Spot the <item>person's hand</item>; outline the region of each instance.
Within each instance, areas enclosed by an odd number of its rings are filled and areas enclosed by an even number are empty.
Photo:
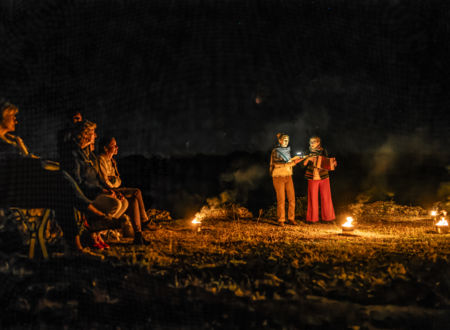
[[[294,162],[295,165],[302,161],[302,159],[298,158],[299,159],[295,159]]]
[[[116,196],[119,200],[123,200],[124,199],[124,195],[120,192],[119,191],[115,191]]]
[[[103,190],[105,194],[109,195],[114,198],[116,198],[116,194],[113,190],[109,189],[105,189]]]

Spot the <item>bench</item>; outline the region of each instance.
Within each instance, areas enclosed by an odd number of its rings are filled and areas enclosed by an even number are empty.
[[[44,259],[49,259],[49,254],[47,249],[47,245],[54,238],[51,234],[49,225],[55,220],[55,213],[52,209],[44,208],[31,208],[9,207],[0,207],[0,231],[4,231],[5,227],[9,231],[19,231],[22,237],[22,241],[26,241],[28,245],[28,255],[29,259],[34,259],[36,255],[36,244],[38,243],[40,248],[41,254]],[[75,218],[77,222],[79,235],[86,231],[89,232],[91,231],[86,221],[86,217],[84,213],[75,208],[74,209]]]
[[[44,259],[48,259],[49,256],[46,245],[47,241],[46,233],[49,221],[54,219],[54,212],[50,209],[35,208],[31,209],[27,209],[15,207],[9,207],[0,209],[0,218],[2,218],[2,227],[8,226],[14,223],[22,234],[28,235],[29,243],[28,256],[31,260],[35,257],[36,243],[39,243],[41,254]]]

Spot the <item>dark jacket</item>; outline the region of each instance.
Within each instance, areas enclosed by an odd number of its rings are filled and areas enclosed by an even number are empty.
[[[59,160],[67,158],[67,150],[71,150],[73,142],[72,141],[72,132],[74,128],[74,124],[69,124],[71,125],[67,125],[64,129],[58,131],[57,134],[57,151]]]
[[[17,137],[10,134],[7,137],[9,142],[0,139],[0,205],[8,199],[10,194],[15,194],[15,190],[19,190],[18,194],[20,195],[20,191],[25,191],[30,190],[31,186],[28,181],[32,182],[32,177],[40,176],[42,170],[41,163],[38,159],[34,159],[26,155],[17,142]]]
[[[309,180],[313,180],[313,176],[314,166],[312,161],[310,161],[306,167],[305,178]],[[319,175],[321,180],[325,179],[329,177],[329,174],[327,170],[323,169],[319,169]],[[310,155],[319,156],[323,156],[328,157],[328,153],[326,149],[322,149],[321,151]],[[304,162],[300,163],[305,167]]]
[[[91,199],[94,199],[106,189],[107,187],[102,184],[99,175],[97,158],[93,152],[90,152],[87,147],[83,150],[78,147],[74,147],[62,161],[61,165],[63,169],[67,171],[75,180],[87,197]]]
[[[38,159],[34,155],[30,154],[20,138],[9,135],[10,141],[5,141],[0,138],[0,205],[16,206],[32,208],[35,207],[39,208],[46,207],[52,208],[61,207],[73,211],[73,205],[82,210],[86,209],[92,202],[83,193],[73,179],[65,172],[59,170],[59,164],[51,161]]]

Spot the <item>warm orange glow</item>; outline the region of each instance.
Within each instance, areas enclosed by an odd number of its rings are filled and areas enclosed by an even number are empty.
[[[448,222],[443,216],[440,221],[436,223],[436,226],[448,226]]]
[[[348,228],[353,227],[353,223],[354,219],[353,218],[349,216],[349,217],[346,218],[346,221],[343,225],[342,223],[342,227],[344,227]]]
[[[196,217],[192,220],[192,224],[199,224],[202,222]]]
[[[433,217],[437,216],[437,212],[438,211],[435,210],[431,211],[431,216],[433,216]]]

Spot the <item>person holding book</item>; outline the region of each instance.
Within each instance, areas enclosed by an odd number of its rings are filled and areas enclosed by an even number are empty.
[[[270,166],[270,170],[277,199],[277,216],[278,222],[282,227],[286,221],[285,214],[285,200],[287,195],[288,205],[288,222],[294,225],[296,224],[295,217],[295,192],[292,178],[293,168],[301,159],[297,156],[291,158],[291,151],[289,146],[289,135],[282,133],[277,134],[278,145],[271,151]]]

